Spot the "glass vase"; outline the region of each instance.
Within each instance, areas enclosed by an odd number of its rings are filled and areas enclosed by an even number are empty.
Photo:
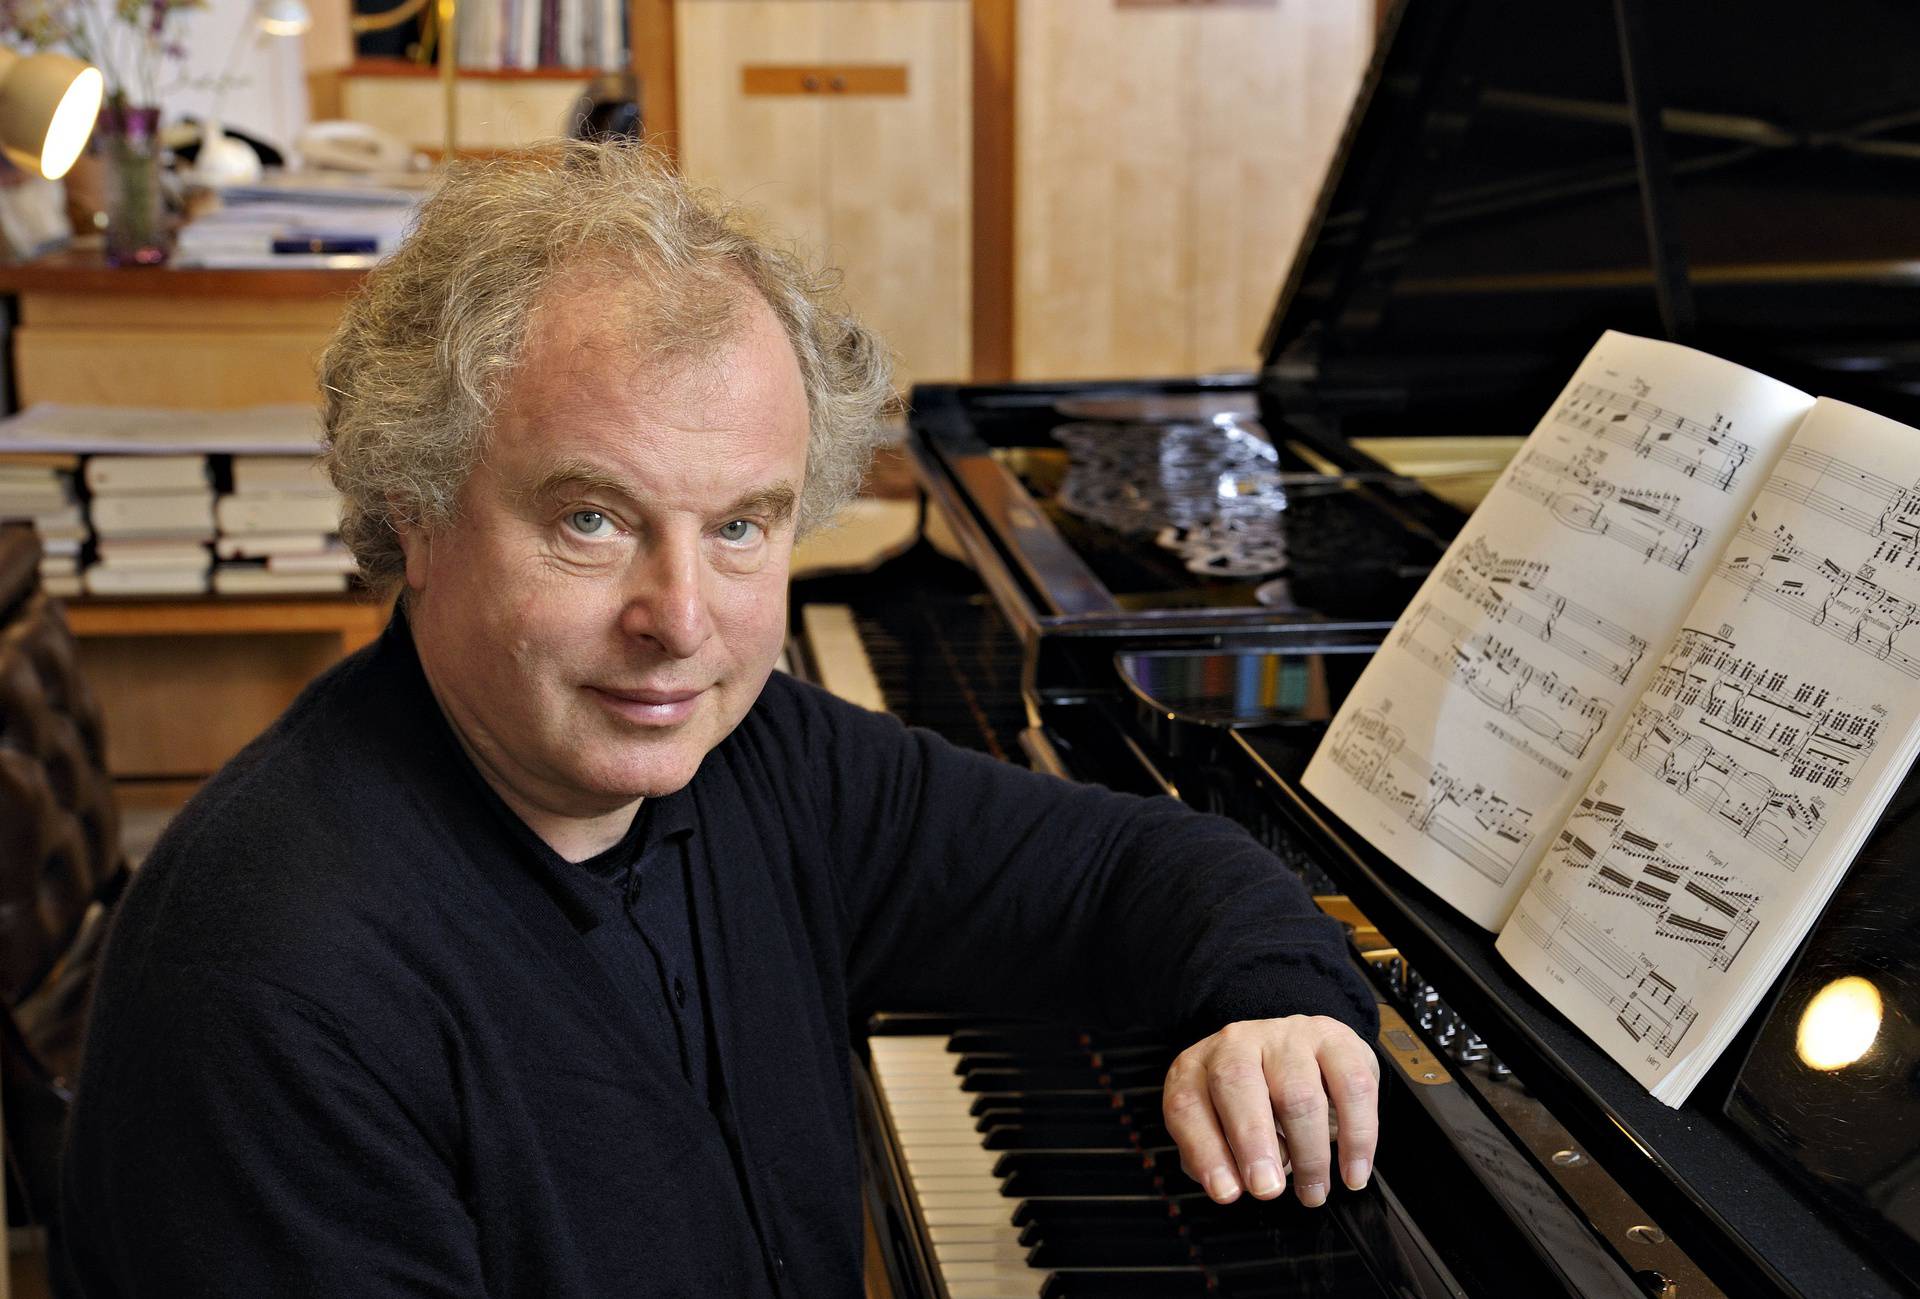
[[[159,108],[108,104],[102,111],[96,137],[100,144],[106,205],[105,254],[108,263],[117,266],[156,265],[164,263],[170,254],[172,233],[162,187],[160,163],[162,150],[158,137]]]

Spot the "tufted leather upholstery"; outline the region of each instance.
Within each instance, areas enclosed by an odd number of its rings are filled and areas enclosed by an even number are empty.
[[[74,641],[58,605],[37,588],[38,541],[27,527],[0,527],[0,997],[8,1012],[0,1050],[5,1066],[10,1216],[18,1217],[16,1197],[32,1212],[45,1206],[68,1091],[67,1082],[77,1066],[87,993],[110,906],[125,878],[112,785],[106,773],[99,708],[78,673]]]

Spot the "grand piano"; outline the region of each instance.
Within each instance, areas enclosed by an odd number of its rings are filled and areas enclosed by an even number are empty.
[[[1920,786],[1902,791],[1803,950],[1732,1049],[1680,1110],[1662,1106],[1505,969],[1488,937],[1350,833],[1298,785],[1327,719],[1464,517],[1461,485],[1414,473],[1431,448],[1526,431],[1603,328],[1675,338],[1909,422],[1920,422],[1920,98],[1908,69],[1920,46],[1920,10],[1882,0],[1840,0],[1821,7],[1638,0],[1404,0],[1393,8],[1251,375],[916,389],[909,447],[933,517],[966,561],[922,543],[875,574],[802,584],[795,604],[840,605],[860,632],[888,707],[953,739],[1072,778],[1176,797],[1247,825],[1339,920],[1381,1001],[1384,1124],[1375,1183],[1314,1212],[1289,1203],[1213,1206],[1179,1172],[1158,1122],[1157,1083],[1176,1045],[1129,1027],[957,1021],[922,1006],[876,1017],[859,1068],[871,1214],[886,1282],[897,1296],[1126,1295],[1887,1296],[1920,1292],[1920,891],[1909,884]],[[1844,974],[1876,979],[1889,1005],[1880,1038],[1855,1067],[1817,1073],[1796,1058],[1795,1025],[1819,987]]]

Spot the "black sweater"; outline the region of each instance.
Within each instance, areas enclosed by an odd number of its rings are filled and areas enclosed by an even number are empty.
[[[872,1008],[1019,1011],[1205,1031],[1234,1019],[1294,1012],[1328,1013],[1370,1031],[1373,1001],[1299,883],[1236,827],[1178,806],[1060,782],[964,751],[776,674],[740,727],[708,756],[689,788],[691,883],[720,1103],[694,1096],[677,1062],[641,1047],[651,1036],[585,941],[595,881],[531,852],[463,754],[430,695],[403,620],[379,642],[325,675],[183,810],[125,896],[99,984],[70,1136],[60,1257],[64,1289],[88,1296],[296,1295],[571,1296],[857,1295],[862,1261],[847,1026]]]

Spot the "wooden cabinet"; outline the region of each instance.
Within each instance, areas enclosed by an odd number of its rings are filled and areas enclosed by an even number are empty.
[[[1256,364],[1259,339],[1342,128],[1373,42],[1374,0],[1244,0],[1229,4],[1118,4],[1113,0],[1021,0],[1016,17],[1014,372],[1017,378],[1070,378],[1248,369]]]
[[[566,134],[569,116],[581,92],[601,74],[597,71],[560,69],[498,70],[461,70],[455,90],[457,144],[462,151],[484,152],[509,148]],[[382,129],[416,149],[438,155],[445,147],[445,98],[436,69],[397,60],[367,60],[348,68],[339,78],[341,115]]]
[[[793,241],[843,270],[846,298],[857,313],[887,339],[899,358],[901,387],[915,380],[966,378],[970,372],[970,40],[966,0],[680,0],[675,9],[680,163],[688,179],[751,205],[759,229]]]

